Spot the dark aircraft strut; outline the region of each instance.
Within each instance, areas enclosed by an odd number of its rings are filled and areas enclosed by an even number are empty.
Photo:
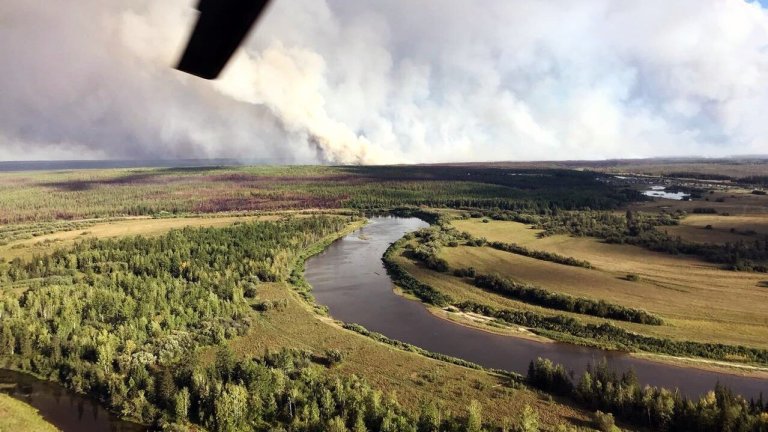
[[[217,78],[268,4],[270,0],[200,0],[197,8],[200,13],[197,23],[190,38],[186,49],[176,69],[206,79],[213,79]]]

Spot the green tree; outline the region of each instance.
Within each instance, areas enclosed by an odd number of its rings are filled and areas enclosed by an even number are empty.
[[[620,432],[620,430],[615,424],[615,420],[613,414],[609,413],[605,413],[599,410],[594,413],[594,420],[595,426],[599,431],[604,432]]]
[[[482,432],[482,409],[480,405],[476,400],[472,400],[469,405],[467,421],[467,426],[466,428],[467,432]]]
[[[539,418],[538,414],[530,405],[526,404],[519,416],[518,427],[519,432],[539,432]]]
[[[176,420],[182,422],[187,420],[190,406],[190,394],[188,389],[184,386],[174,397],[174,413]]]
[[[348,432],[348,430],[343,419],[339,416],[336,416],[329,420],[327,430],[329,432]]]
[[[221,432],[237,432],[247,429],[246,421],[247,417],[248,399],[248,394],[246,389],[239,385],[231,384],[227,384],[222,392],[215,400],[215,406],[214,410],[216,431]]]

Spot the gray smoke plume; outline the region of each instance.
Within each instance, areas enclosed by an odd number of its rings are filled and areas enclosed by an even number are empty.
[[[195,19],[194,0],[5,0],[0,10],[0,160],[74,158],[173,158],[226,157],[297,162],[369,163],[628,157],[661,155],[767,153],[768,122],[761,119],[768,106],[768,13],[758,4],[741,0],[551,1],[534,0],[428,1],[277,0],[217,83],[200,80],[172,70]]]

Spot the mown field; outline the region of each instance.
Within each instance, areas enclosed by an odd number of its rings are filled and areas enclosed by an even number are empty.
[[[562,265],[526,257],[485,247],[480,248],[470,247],[444,248],[442,255],[452,266],[472,266],[484,273],[496,272],[502,275],[558,292],[596,299],[647,310],[661,316],[666,322],[661,326],[646,326],[620,322],[615,324],[638,332],[677,339],[768,347],[768,290],[759,286],[766,278],[764,274],[728,271],[693,258],[676,256],[645,250],[637,246],[608,244],[592,238],[578,238],[562,235],[538,238],[538,232],[521,223],[500,221],[485,223],[478,219],[453,221],[453,225],[460,230],[469,232],[476,236],[524,245],[532,249],[547,251],[590,262],[596,268],[590,269]],[[639,281],[627,281],[628,274],[638,275]]]

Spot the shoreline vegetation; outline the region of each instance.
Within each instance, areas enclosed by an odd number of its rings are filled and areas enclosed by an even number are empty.
[[[393,283],[425,303],[440,308],[452,307],[460,311],[473,313],[511,325],[524,327],[539,335],[561,342],[575,343],[604,349],[665,355],[671,357],[688,357],[719,361],[736,366],[743,364],[768,365],[768,350],[729,345],[667,340],[632,333],[606,322],[599,325],[579,323],[576,319],[563,316],[543,316],[534,312],[497,309],[490,306],[470,301],[458,302],[431,286],[416,279],[393,259],[400,253],[423,262],[427,267],[439,272],[451,274],[446,262],[436,270],[434,265],[430,266],[430,259],[438,261],[437,254],[443,243],[435,239],[446,233],[439,222],[439,216],[431,215],[433,227],[405,236],[391,245],[384,254],[383,261]],[[508,282],[497,277],[474,274],[474,280],[480,280],[480,288],[500,291],[493,286]],[[426,243],[428,252],[414,254],[408,242],[417,238]],[[457,277],[473,275],[474,271],[460,269]],[[652,325],[660,325],[661,321],[652,320]],[[741,362],[732,362],[733,357],[741,358]],[[449,235],[448,245],[454,241]],[[470,237],[469,242],[476,241]]]

